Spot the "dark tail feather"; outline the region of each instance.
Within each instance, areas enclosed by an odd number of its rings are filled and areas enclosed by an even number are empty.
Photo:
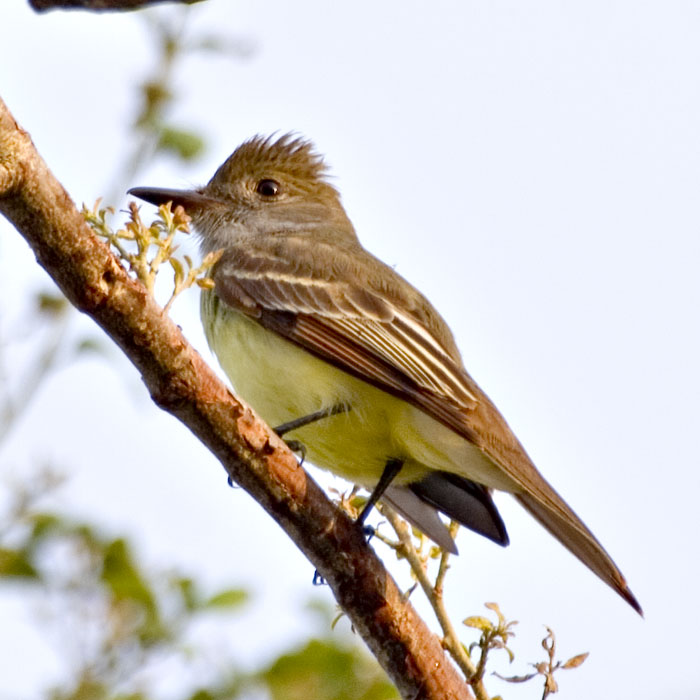
[[[508,546],[509,540],[505,526],[487,488],[462,477],[448,472],[432,472],[419,482],[411,483],[408,487],[422,500],[462,525],[502,546]]]
[[[391,486],[382,497],[409,521],[444,549],[453,553],[457,553],[456,547],[449,533],[437,514],[438,510],[473,531],[503,546],[507,545],[509,541],[505,526],[498,512],[488,489],[457,475],[446,472],[432,472],[422,480],[402,487]]]

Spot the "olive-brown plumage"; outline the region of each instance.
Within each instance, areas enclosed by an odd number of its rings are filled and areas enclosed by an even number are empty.
[[[371,488],[389,460],[401,465],[400,471],[383,496],[443,547],[456,551],[434,511],[441,511],[502,545],[509,540],[491,497],[492,488],[509,492],[556,538],[641,614],[641,609],[621,573],[597,539],[540,474],[495,406],[467,373],[448,325],[419,291],[362,247],[335,188],[327,181],[324,160],[303,140],[285,136],[278,139],[255,137],[238,148],[204,187],[190,191],[137,187],[132,193],[155,204],[170,200],[185,207],[202,239],[203,251],[224,250],[213,274],[216,289],[203,295],[202,314],[208,340],[235,387],[270,423],[277,424],[338,405],[345,409],[301,429],[293,434],[306,444],[312,462]]]

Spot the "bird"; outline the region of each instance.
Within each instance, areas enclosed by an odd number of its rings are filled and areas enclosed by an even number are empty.
[[[455,340],[446,322],[421,292],[363,247],[328,174],[328,165],[310,141],[294,134],[255,136],[240,145],[204,186],[190,189],[135,187],[129,193],[150,203],[181,205],[191,218],[203,254],[223,251],[211,272],[214,289],[202,291],[201,313],[206,339],[236,391],[291,444],[302,445],[310,462],[372,491],[360,521],[378,499],[388,503],[447,552],[457,553],[457,546],[437,513],[442,513],[501,546],[509,544],[508,533],[492,497],[494,490],[509,493],[553,536],[640,614],[642,609],[618,567],[595,536],[539,472],[499,411],[467,372]]]

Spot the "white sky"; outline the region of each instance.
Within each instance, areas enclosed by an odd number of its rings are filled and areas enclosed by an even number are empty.
[[[700,336],[698,332],[700,237],[700,5],[691,1],[485,2],[230,2],[211,0],[190,10],[191,29],[249,37],[257,43],[256,55],[245,63],[205,56],[184,63],[177,84],[181,98],[175,118],[208,134],[210,149],[192,169],[163,160],[131,185],[183,186],[206,181],[239,142],[255,133],[295,130],[313,139],[327,157],[363,243],[424,291],[451,324],[468,369],[499,407],[541,470],[595,532],[623,570],[647,614],[643,622],[506,496],[498,500],[513,543],[505,550],[462,532],[447,594],[455,620],[482,612],[483,601],[497,600],[505,614],[519,620],[515,666],[498,665],[502,673],[524,673],[526,661],[539,660],[544,623],[554,628],[562,658],[587,650],[592,654],[581,669],[560,674],[561,697],[697,698],[700,690],[696,669],[698,546]],[[59,371],[42,391],[0,457],[4,480],[48,456],[74,474],[61,503],[134,537],[150,561],[198,570],[213,585],[235,582],[259,589],[260,604],[236,632],[242,655],[268,654],[306,633],[296,612],[310,595],[331,596],[310,586],[312,567],[243,491],[230,492],[214,459],[172,419],[152,409],[135,372],[123,362],[92,358]],[[0,94],[78,204],[104,194],[128,144],[134,85],[146,76],[153,58],[140,17],[74,13],[37,16],[17,1],[0,8]],[[0,598],[0,614],[18,623],[0,627],[0,698],[31,698],[28,675],[38,684],[56,671],[51,654],[21,623],[14,607]],[[4,221],[0,222],[0,321],[4,330],[21,309],[22,290],[39,288],[43,278],[25,244]],[[176,305],[175,318],[204,354],[195,298]],[[506,686],[492,680],[490,690],[511,699],[541,697],[535,686]],[[90,321],[78,320],[75,333],[90,331]]]

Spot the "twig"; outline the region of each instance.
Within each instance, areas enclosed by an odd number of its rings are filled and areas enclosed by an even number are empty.
[[[145,8],[152,5],[165,3],[166,2],[189,5],[203,1],[201,0],[29,0],[29,5],[37,12],[44,12],[54,10],[85,10],[98,12],[113,11],[131,11]]]

